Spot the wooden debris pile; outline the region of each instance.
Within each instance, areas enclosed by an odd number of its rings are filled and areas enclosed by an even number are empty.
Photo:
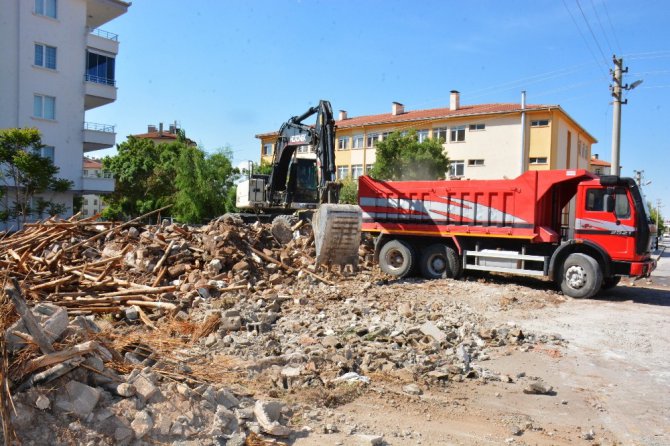
[[[109,315],[113,320],[140,323],[152,330],[180,312],[187,315],[194,301],[253,294],[276,293],[303,280],[321,282],[331,285],[340,275],[336,272],[317,273],[313,264],[314,250],[311,238],[299,238],[282,247],[275,242],[267,226],[258,223],[250,225],[223,219],[198,228],[165,223],[153,226],[138,225],[138,219],[122,224],[104,223],[74,218],[66,220],[49,219],[43,222],[26,225],[25,229],[0,240],[0,264],[5,272],[5,283],[10,278],[17,282],[4,288],[5,293],[11,296],[20,321],[6,319],[3,328],[10,353],[15,355],[25,348],[33,347],[33,355],[24,355],[21,367],[13,367],[23,375],[13,377],[24,382],[29,375],[51,365],[97,351],[108,360],[122,358],[117,352],[106,352],[85,333],[92,331],[86,322],[93,315]],[[206,322],[193,336],[194,341],[216,329],[217,321],[213,319]],[[61,336],[72,332],[68,327],[72,318],[78,319],[81,330],[66,341]],[[56,341],[67,344],[57,353],[52,346]],[[43,355],[59,354],[46,358],[36,358],[37,346]],[[34,312],[42,321],[30,323]],[[158,210],[139,218],[146,218]]]

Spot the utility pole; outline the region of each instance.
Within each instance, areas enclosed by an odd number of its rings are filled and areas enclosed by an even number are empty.
[[[622,103],[622,83],[623,73],[627,72],[628,68],[622,68],[624,59],[613,56],[613,60],[615,67],[612,72],[614,84],[610,87],[614,98],[613,105],[613,115],[611,164],[612,174],[618,176],[620,173],[620,159],[619,161],[620,149],[621,119],[621,105],[627,103],[627,100]]]
[[[628,84],[623,85],[623,74],[628,72],[628,67],[623,68],[623,58],[618,58],[613,54],[613,62],[615,66],[614,70],[609,70],[613,77],[613,83],[610,87],[613,98],[613,116],[612,139],[612,153],[611,157],[612,169],[612,175],[620,175],[620,147],[621,125],[621,105],[625,104],[629,101],[622,99],[623,90],[631,90],[640,84],[643,80],[638,80],[634,82],[629,86]]]

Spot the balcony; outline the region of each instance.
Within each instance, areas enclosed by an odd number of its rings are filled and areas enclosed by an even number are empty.
[[[90,175],[82,175],[82,187],[81,194],[97,194],[97,195],[110,193],[114,192],[115,188],[115,182],[114,178],[105,178],[101,176],[95,176],[88,174]]]
[[[119,46],[118,35],[110,32],[99,29],[91,29],[88,34],[86,43],[88,48],[112,54],[117,56]]]
[[[115,139],[116,135],[114,126],[110,125],[86,122],[85,121],[83,129],[83,151],[88,152],[113,147],[115,143]]]
[[[115,84],[115,80],[86,74],[84,75],[85,93],[85,110],[89,110],[101,106],[114,102],[117,97],[117,88]]]
[[[131,3],[119,0],[86,0],[87,10],[87,21],[86,25],[91,28],[96,28],[126,13]]]

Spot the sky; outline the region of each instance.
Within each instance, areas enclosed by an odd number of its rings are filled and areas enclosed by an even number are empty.
[[[526,90],[528,104],[558,104],[599,141],[591,149],[603,159],[611,160],[612,123],[611,82],[612,56],[623,57],[627,85],[641,78],[643,83],[623,95],[629,101],[622,109],[621,154],[622,176],[634,176],[636,170],[643,172],[647,197],[655,204],[662,199],[661,213],[670,216],[670,139],[665,132],[670,122],[670,85],[670,4],[667,0],[634,2],[619,0],[476,0],[468,1],[438,0],[190,0],[134,0],[127,13],[100,28],[119,35],[120,49],[116,60],[117,102],[87,112],[86,121],[115,125],[119,144],[130,134],[145,133],[148,124],[177,122],[189,136],[210,153],[222,148],[231,149],[236,164],[249,160],[260,161],[260,141],[253,135],[277,130],[283,122],[327,98],[335,110],[347,110],[349,117],[390,112],[392,101],[402,102],[407,110],[447,107],[450,89],[460,91],[462,105],[520,101],[521,91]],[[115,153],[111,149],[90,154],[100,156]]]

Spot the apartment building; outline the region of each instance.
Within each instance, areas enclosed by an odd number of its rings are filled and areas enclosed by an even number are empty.
[[[112,173],[103,169],[102,162],[98,159],[85,157],[83,163],[83,178],[92,183],[96,181],[108,182],[110,179],[113,181]],[[82,217],[89,217],[100,213],[105,209],[104,196],[100,194],[92,193],[82,194],[81,209]]]
[[[71,180],[74,185],[71,191],[55,195],[49,194],[48,199],[65,204],[70,215],[73,210],[73,199],[75,195],[110,192],[114,191],[114,180],[110,178],[91,178],[83,175],[83,154],[114,146],[116,137],[114,125],[86,122],[86,111],[114,102],[117,96],[117,86],[115,76],[115,60],[119,47],[118,35],[99,28],[127,12],[130,3],[119,0],[6,0],[0,9],[0,59],[2,66],[0,73],[0,128],[36,128],[42,133],[42,141],[46,146],[43,156],[49,156],[60,169],[59,176]]]
[[[392,102],[390,113],[365,116],[349,117],[346,111],[340,111],[336,124],[336,161],[338,178],[355,178],[370,171],[375,161],[375,144],[385,139],[391,132],[415,130],[420,141],[426,138],[440,139],[450,160],[450,169],[446,174],[447,178],[484,179],[513,178],[527,170],[578,168],[588,169],[591,157],[591,146],[598,141],[558,105],[503,103],[464,105],[460,104],[460,92],[451,91],[449,107],[423,110],[406,110],[402,103]],[[277,132],[255,135],[261,142],[261,160],[271,161],[275,146]]]

